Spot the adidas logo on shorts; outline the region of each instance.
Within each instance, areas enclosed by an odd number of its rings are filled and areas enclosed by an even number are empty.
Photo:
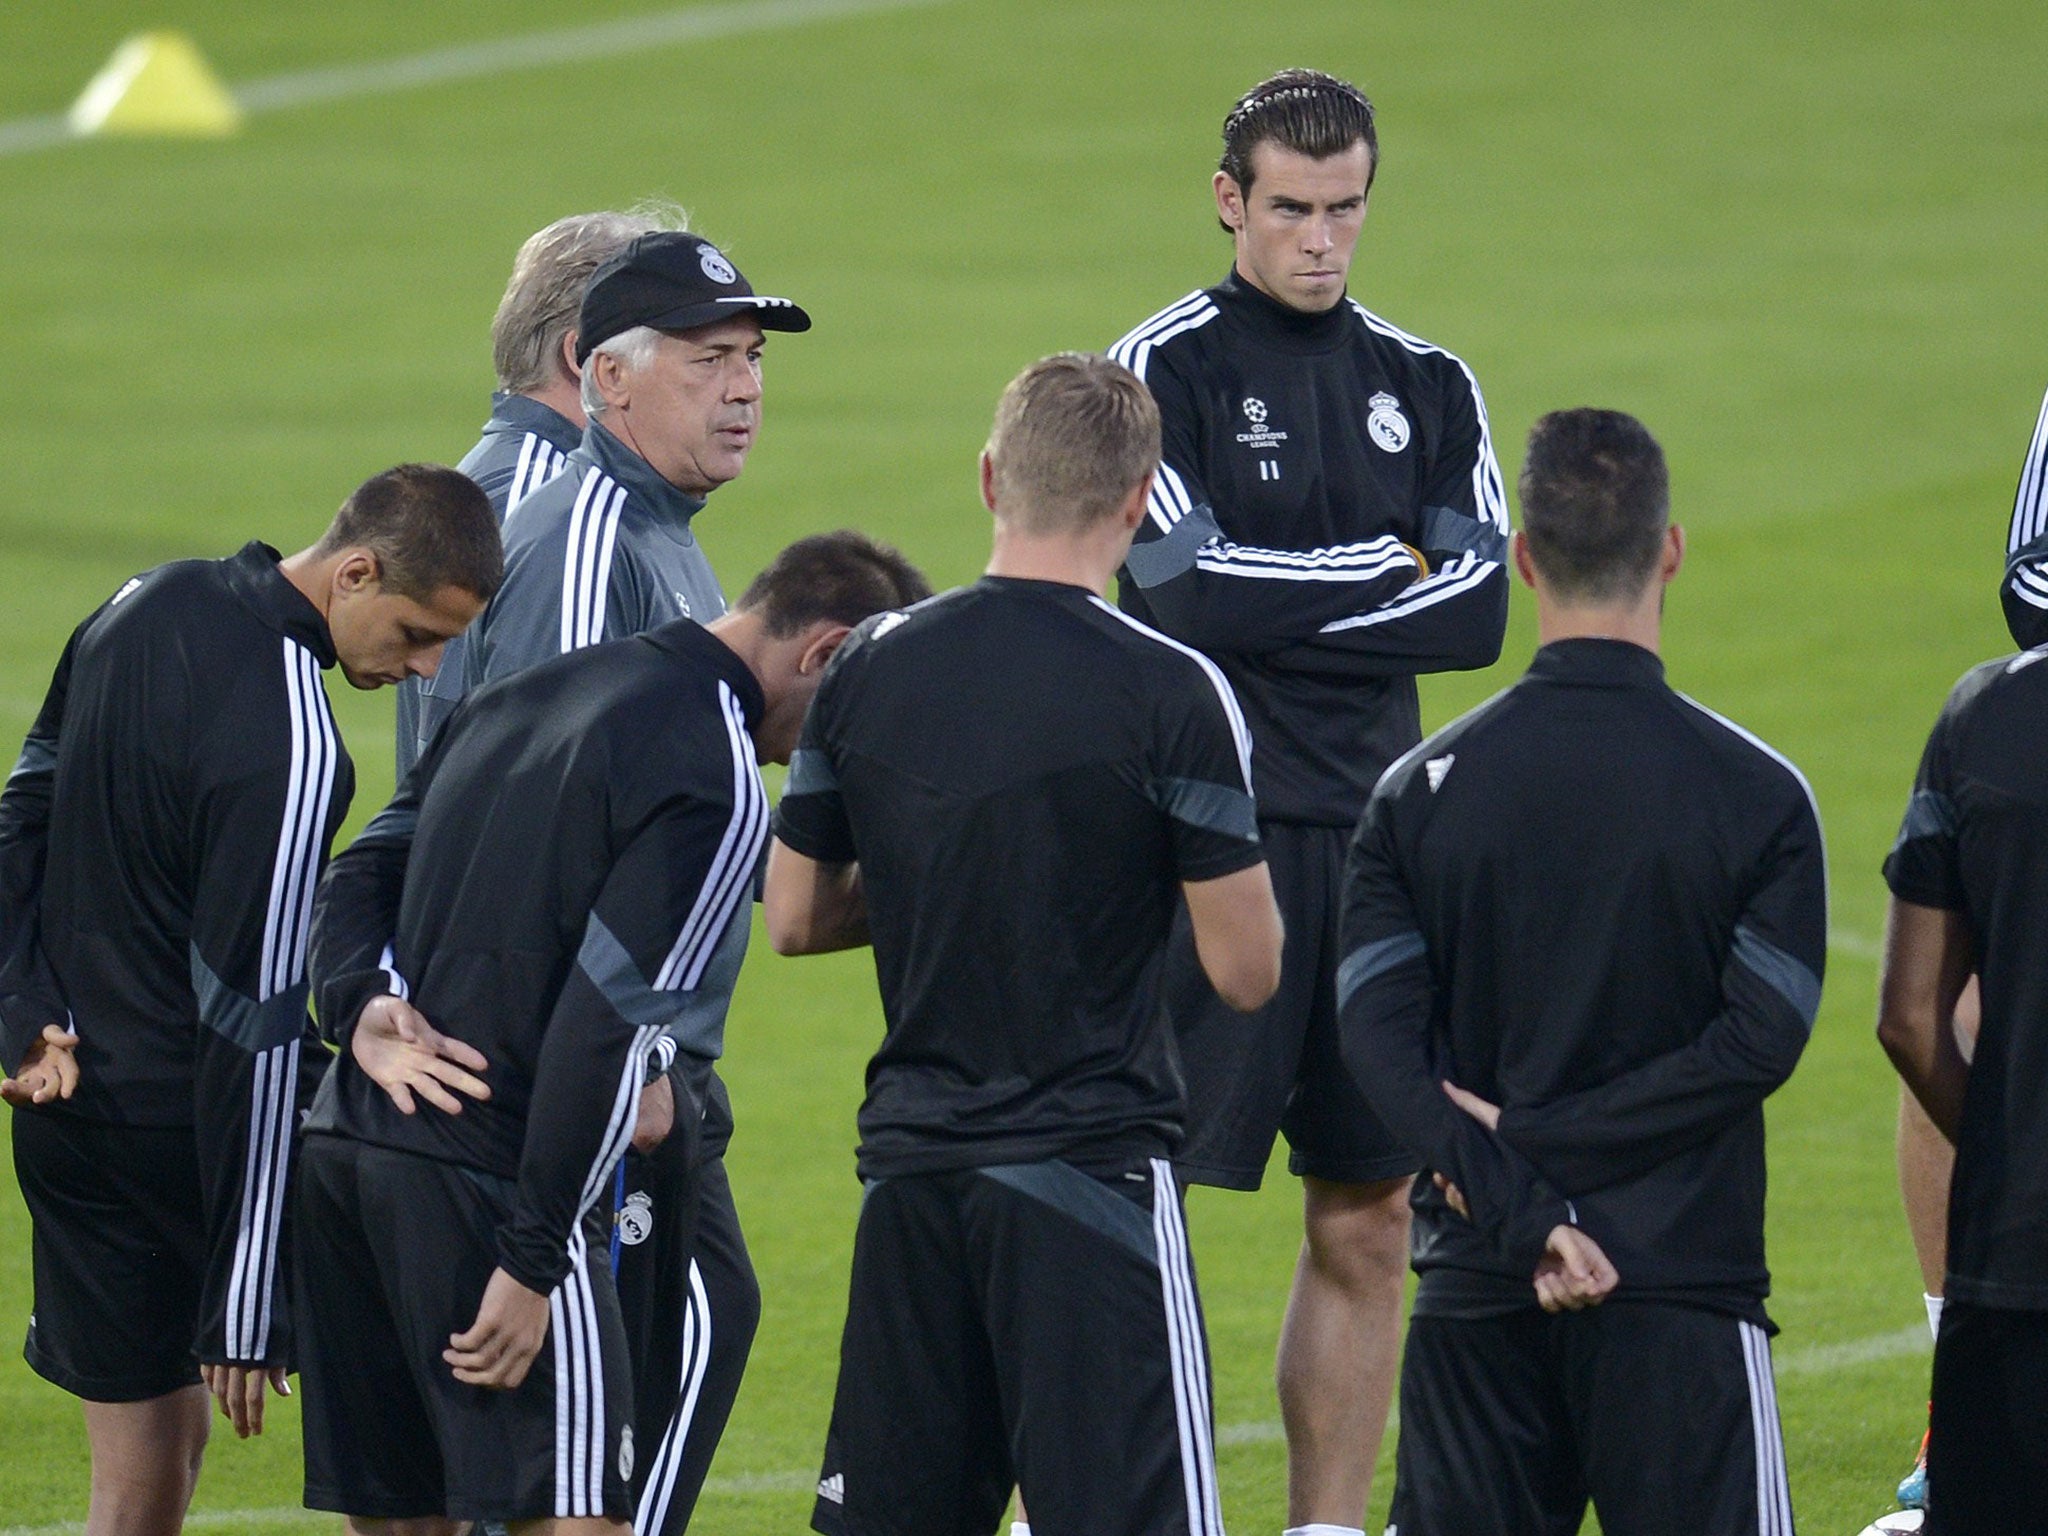
[[[835,1473],[820,1481],[817,1492],[819,1498],[826,1501],[843,1505],[844,1501],[844,1483],[843,1474]]]

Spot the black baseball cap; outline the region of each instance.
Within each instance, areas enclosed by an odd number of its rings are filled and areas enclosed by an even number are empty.
[[[749,310],[763,329],[796,332],[808,331],[812,323],[808,313],[789,299],[756,295],[747,280],[718,248],[697,235],[663,230],[639,236],[625,250],[597,270],[581,304],[576,355],[580,365],[599,344],[637,326],[680,331],[710,324]]]

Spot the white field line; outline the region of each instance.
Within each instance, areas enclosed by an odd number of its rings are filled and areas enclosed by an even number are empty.
[[[1775,1359],[1775,1372],[1779,1377],[1833,1373],[1904,1356],[1931,1352],[1931,1342],[1924,1324],[1918,1323],[1892,1331],[1834,1344],[1810,1345],[1782,1352]],[[330,1524],[339,1530],[339,1516],[295,1508],[195,1511],[184,1522],[187,1530],[233,1531],[261,1526]],[[804,1492],[815,1486],[814,1470],[713,1476],[707,1480],[706,1492],[739,1495]],[[1270,1443],[1284,1438],[1279,1421],[1257,1421],[1218,1427],[1214,1440],[1224,1446]],[[0,1528],[0,1536],[83,1536],[83,1521]],[[1390,1414],[1389,1428],[1399,1421]]]
[[[1828,945],[1830,951],[1855,960],[1874,963],[1882,959],[1882,947],[1878,940],[1856,930],[1845,928],[1830,922]]]
[[[230,88],[245,113],[256,114],[426,87],[506,73],[602,59],[683,43],[800,26],[814,22],[933,5],[943,0],[741,0],[614,21],[453,46],[380,62],[299,71],[260,78]],[[51,148],[77,141],[63,117],[54,115],[0,122],[0,157]]]

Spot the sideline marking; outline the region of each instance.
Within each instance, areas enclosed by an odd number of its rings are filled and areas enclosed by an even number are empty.
[[[1847,1369],[1932,1350],[1925,1324],[1917,1323],[1903,1328],[1844,1342],[1806,1346],[1785,1352],[1773,1362],[1776,1376],[1811,1375]],[[186,1529],[237,1530],[259,1525],[333,1523],[338,1527],[340,1516],[292,1508],[192,1512],[185,1520]],[[749,1495],[808,1491],[815,1486],[816,1473],[807,1471],[715,1475],[706,1481],[706,1493]],[[1277,1442],[1285,1437],[1279,1421],[1258,1421],[1217,1427],[1216,1444],[1229,1446]],[[83,1536],[83,1521],[0,1527],[0,1536]],[[1398,1424],[1398,1417],[1390,1413],[1389,1429]]]
[[[287,72],[227,87],[245,113],[256,114],[413,89],[510,72],[602,59],[685,42],[803,25],[811,22],[929,6],[944,0],[741,0],[588,25],[445,47],[386,61]],[[0,157],[84,142],[59,114],[0,122]],[[0,1528],[0,1536],[14,1536],[15,1528]]]

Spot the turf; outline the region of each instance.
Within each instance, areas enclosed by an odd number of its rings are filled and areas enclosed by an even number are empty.
[[[2044,379],[2038,257],[2048,233],[2047,32],[2028,0],[1933,9],[1896,0],[1620,4],[1354,0],[1277,5],[952,2],[265,115],[226,144],[89,143],[0,158],[1,369],[12,381],[0,435],[0,736],[25,730],[67,627],[135,569],[174,555],[225,553],[252,535],[297,548],[362,476],[400,458],[458,456],[485,414],[488,317],[519,239],[558,214],[664,194],[682,200],[764,288],[798,296],[819,327],[770,344],[767,434],[744,480],[719,493],[700,527],[729,589],[797,534],[852,523],[897,541],[944,584],[971,577],[986,546],[971,471],[997,389],[1027,359],[1058,346],[1096,346],[1227,265],[1205,198],[1217,122],[1233,95],[1271,68],[1306,61],[1361,79],[1379,104],[1385,157],[1353,291],[1394,322],[1461,352],[1480,375],[1510,477],[1529,421],[1552,406],[1601,403],[1639,412],[1667,444],[1692,555],[1670,601],[1672,679],[1789,752],[1814,780],[1830,834],[1837,943],[1809,1057],[1771,1107],[1775,1299],[1793,1491],[1807,1531],[1853,1531],[1881,1509],[1919,1431],[1925,1355],[1812,1351],[1898,1333],[1921,1315],[1891,1170],[1892,1083],[1868,1034],[1883,891],[1876,874],[1941,693],[1968,662],[2006,646],[1993,597],[2012,482]],[[869,974],[858,958],[790,963],[756,952],[731,1020],[729,1074],[742,1125],[730,1162],[767,1298],[757,1353],[698,1527],[720,1535],[801,1529],[828,1399],[855,1198],[849,1151],[862,1062],[880,1027]],[[38,0],[0,10],[0,121],[58,112],[126,32],[182,25],[235,81],[654,10],[657,0],[586,0],[572,17],[534,0],[345,0],[286,8],[255,0]],[[1195,1196],[1192,1224],[1215,1348],[1225,1510],[1234,1531],[1277,1530],[1285,1501],[1269,1356],[1298,1232],[1297,1191],[1278,1173],[1258,1197]],[[10,1357],[0,1361],[0,1527],[80,1519],[85,1459],[76,1408]],[[284,1510],[295,1504],[296,1423],[288,1408],[260,1443],[216,1443],[198,1500],[206,1511]],[[389,791],[390,703],[336,689],[362,777],[354,825]],[[27,1231],[11,1181],[0,1179],[0,1319],[11,1332],[28,1311]],[[1427,685],[1433,722],[1510,681],[1533,643],[1522,593],[1500,667]],[[239,1529],[304,1528],[281,1515],[229,1519]]]

